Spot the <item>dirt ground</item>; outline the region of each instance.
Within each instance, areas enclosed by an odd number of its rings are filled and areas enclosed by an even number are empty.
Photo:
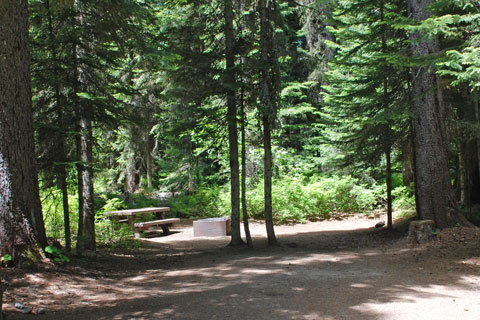
[[[184,220],[167,236],[144,239],[140,248],[131,250],[102,251],[93,257],[78,259],[66,266],[47,266],[35,271],[10,271],[4,306],[8,319],[284,319],[480,319],[480,233],[477,229],[457,228],[441,230],[433,242],[413,247],[408,245],[403,231],[390,232],[373,228],[377,221],[356,215],[346,219],[275,227],[280,246],[270,247],[266,244],[264,224],[254,222],[251,227],[255,248],[228,247],[229,237],[207,238],[193,238],[192,221]],[[16,302],[21,302],[34,309],[45,308],[45,315],[25,315],[13,307]]]

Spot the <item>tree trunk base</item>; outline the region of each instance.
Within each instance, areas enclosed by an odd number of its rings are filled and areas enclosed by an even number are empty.
[[[433,232],[435,224],[433,220],[421,220],[417,221],[411,221],[409,228],[408,237],[407,239],[409,244],[420,244],[428,242],[433,239]]]

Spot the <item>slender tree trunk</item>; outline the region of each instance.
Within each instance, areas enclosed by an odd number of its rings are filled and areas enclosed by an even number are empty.
[[[55,169],[56,173],[57,185],[62,193],[64,224],[64,228],[65,248],[67,252],[71,252],[71,241],[70,220],[70,216],[68,200],[68,192],[67,175],[66,168],[67,158],[65,148],[65,143],[64,136],[63,132],[57,132],[58,144],[57,149],[60,162]],[[63,113],[59,107],[57,116],[59,125],[64,129]],[[58,87],[57,94],[57,100],[60,105],[61,101],[60,96],[60,91]]]
[[[464,222],[458,211],[453,194],[448,167],[446,147],[445,119],[442,97],[435,73],[425,66],[413,67],[413,80],[412,84],[413,104],[415,153],[416,161],[416,186],[418,194],[417,211],[419,219],[429,219],[434,220],[438,228],[446,227],[460,220]],[[423,39],[419,33],[412,33],[410,37],[411,41],[411,53],[413,57],[426,57],[439,51],[439,45],[436,39],[431,40]],[[407,0],[408,7],[410,15],[418,22],[429,18],[428,9],[433,0]]]
[[[480,118],[479,101],[479,97],[478,92],[476,89],[473,93],[474,97],[474,109],[475,115],[476,125],[480,125]],[[476,141],[476,145],[477,161],[478,173],[480,179],[480,138],[477,138]]]
[[[229,139],[230,179],[231,177],[231,240],[230,245],[238,245],[243,244],[240,229],[240,189],[239,164],[237,116],[237,109],[235,97],[235,87],[236,83],[234,70],[235,64],[234,39],[233,20],[233,15],[232,0],[224,0],[225,31],[226,63],[227,110],[227,116]]]
[[[152,190],[153,186],[152,175],[153,177],[153,169],[152,148],[152,139],[150,134],[148,134],[147,137],[146,141],[145,156],[146,168],[147,186],[148,190]]]
[[[46,247],[46,237],[39,195],[38,180],[34,147],[33,121],[31,95],[29,42],[28,33],[28,12],[26,0],[0,2],[0,257],[7,254],[11,255],[15,262],[27,250],[39,253],[37,246]]]
[[[79,247],[78,240],[84,233],[84,227],[83,223],[84,221],[83,217],[84,211],[83,205],[84,207],[83,188],[84,190],[82,175],[83,170],[83,165],[81,162],[81,138],[79,133],[80,129],[79,125],[77,120],[76,128],[77,134],[76,139],[76,150],[77,162],[76,166],[77,172],[77,181],[78,203],[79,208],[78,211],[79,218],[78,216],[77,242],[77,254],[81,254],[82,247]]]
[[[269,245],[275,245],[277,242],[275,235],[273,224],[273,218],[272,195],[272,164],[271,141],[271,132],[270,123],[267,116],[263,116],[264,152],[264,184],[265,218],[268,240]]]
[[[241,74],[240,102],[241,124],[241,201],[243,221],[244,229],[247,245],[249,248],[253,248],[253,243],[250,231],[249,224],[249,219],[246,196],[247,186],[246,182],[247,178],[247,160],[246,137],[246,122],[245,99],[245,90],[244,83],[245,85],[244,73],[242,69]],[[238,25],[239,29],[239,35],[242,39],[244,37],[243,32],[245,20],[245,16]],[[243,14],[245,11],[245,2],[240,0],[240,14]],[[246,56],[242,55],[240,62],[241,62],[241,66],[245,66],[246,60]]]
[[[385,154],[386,158],[386,175],[387,197],[387,226],[388,230],[392,230],[393,228],[393,218],[392,197],[392,178],[391,157],[391,150],[389,147]]]
[[[96,251],[95,230],[94,203],[93,199],[94,195],[93,186],[93,134],[92,121],[89,114],[91,112],[89,107],[86,102],[82,101],[76,97],[75,100],[78,123],[77,144],[77,154],[80,162],[79,169],[79,210],[79,223],[77,239],[77,253],[81,254],[83,250]],[[84,44],[84,47],[74,45],[75,75],[77,84],[75,90],[75,95],[83,90],[88,91],[89,86],[87,74],[88,72],[88,67],[83,61],[86,56],[85,48],[88,44]],[[86,23],[84,15],[82,11],[82,3],[77,0],[74,3],[74,7],[77,11],[77,15],[75,21],[75,26],[81,26]]]
[[[93,160],[93,151],[92,149],[93,141],[92,122],[87,118],[85,117],[81,119],[79,124],[80,128],[80,160],[82,164],[82,169],[80,173],[81,179],[83,205],[82,203],[83,212],[81,217],[83,229],[82,228],[82,233],[79,233],[77,243],[77,250],[82,253],[83,250],[96,251],[95,230],[95,226],[94,203],[93,199],[94,195],[93,186],[93,170],[92,166]]]
[[[241,105],[241,145],[242,149],[241,154],[241,163],[242,171],[241,182],[241,189],[242,209],[244,229],[248,248],[249,247],[253,247],[253,243],[249,227],[249,220],[247,207],[246,196],[246,180],[247,176],[246,161],[246,120],[244,100],[244,90],[242,86],[241,91],[240,101]]]
[[[262,115],[264,151],[264,196],[265,206],[264,211],[268,242],[271,246],[277,244],[273,223],[272,192],[272,163],[271,140],[271,131],[276,112],[276,89],[278,89],[278,80],[275,68],[276,61],[275,60],[276,56],[274,51],[273,38],[273,30],[270,19],[269,8],[266,0],[259,0],[258,5],[260,16],[260,40],[261,62],[261,87],[260,98],[262,106]],[[274,7],[274,0],[271,0],[270,6]]]
[[[458,171],[460,194],[460,205],[465,208],[470,206],[470,181],[468,172],[467,155],[467,151],[465,146],[469,143],[463,141],[459,141],[458,144],[459,151],[458,154]]]
[[[60,163],[55,170],[56,174],[58,188],[62,191],[63,208],[64,216],[64,227],[65,247],[67,252],[71,251],[71,242],[70,221],[68,199],[68,188],[66,177],[66,168],[65,163],[67,162],[67,158],[65,148],[65,140],[64,133],[60,131],[65,127],[62,107],[63,109],[63,101],[61,93],[61,85],[58,81],[55,85],[55,98],[57,106],[57,120],[61,129],[56,132],[56,138],[58,139],[56,151],[58,151],[58,158]],[[49,33],[50,49],[54,63],[55,74],[60,78],[60,69],[57,63],[57,51],[55,45],[54,46],[55,41],[50,4],[50,1],[46,0],[46,5],[48,12],[48,25]]]
[[[57,174],[58,184],[59,189],[62,191],[62,196],[64,216],[64,225],[65,247],[66,251],[69,252],[71,251],[71,242],[70,219],[69,213],[68,194],[68,187],[66,179],[66,175],[65,166],[62,166]]]
[[[385,128],[386,136],[384,137],[386,146],[385,157],[386,155],[386,176],[387,198],[387,226],[388,230],[393,230],[393,221],[392,198],[392,179],[391,156],[391,139],[391,128],[392,124],[389,120]],[[384,61],[383,68],[383,107],[386,111],[389,107],[388,84],[388,79],[389,70],[388,66]],[[386,28],[385,24],[382,24],[382,35],[381,34],[382,52],[383,54],[387,54],[387,39]],[[384,4],[383,0],[380,3],[380,7],[381,19],[382,23],[385,21],[384,12]]]

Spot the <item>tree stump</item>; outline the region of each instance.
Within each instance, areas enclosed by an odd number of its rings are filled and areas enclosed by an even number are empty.
[[[410,223],[408,235],[408,244],[420,244],[428,242],[432,240],[433,236],[434,224],[435,224],[433,220],[421,220],[417,221],[413,221]]]

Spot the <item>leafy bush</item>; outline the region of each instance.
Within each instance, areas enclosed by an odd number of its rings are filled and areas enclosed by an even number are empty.
[[[213,217],[221,215],[222,210],[219,209],[219,204],[221,208],[222,201],[220,199],[220,193],[221,187],[213,186],[202,186],[193,194],[185,195],[181,195],[171,199],[166,204],[171,207],[171,214],[178,217],[185,217],[189,218],[198,217]]]
[[[392,205],[395,210],[415,210],[415,198],[411,189],[405,186],[401,186],[394,188],[392,191],[392,199],[393,197]]]
[[[103,215],[97,216],[95,224],[96,238],[97,243],[101,246],[110,247],[115,247],[128,248],[135,247],[139,244],[132,238],[132,232],[131,227],[127,224],[123,224],[116,222],[112,219],[108,217]]]
[[[70,262],[70,260],[68,256],[66,256],[62,250],[56,247],[52,246],[47,246],[44,251],[51,255],[54,261],[59,263],[63,263]]]
[[[64,219],[62,193],[58,188],[50,188],[48,189],[40,189],[40,195],[45,226],[47,237],[50,237],[56,240],[63,240],[65,236],[64,233]],[[78,195],[74,194],[69,196],[68,200],[70,216],[70,232],[74,238],[76,234],[76,227],[78,224]]]
[[[331,177],[317,178],[310,182],[304,182],[300,178],[288,177],[274,180],[272,189],[273,217],[276,223],[285,223],[302,222],[308,220],[326,219],[339,212],[346,213],[372,210],[377,206],[383,190],[382,187],[376,186],[369,188],[363,185],[359,185],[356,179],[349,177]],[[264,219],[264,191],[263,181],[259,181],[254,187],[247,190],[246,199],[249,215],[255,219]],[[225,188],[218,198],[219,200],[212,211],[218,215],[228,215],[230,211],[230,192]]]

